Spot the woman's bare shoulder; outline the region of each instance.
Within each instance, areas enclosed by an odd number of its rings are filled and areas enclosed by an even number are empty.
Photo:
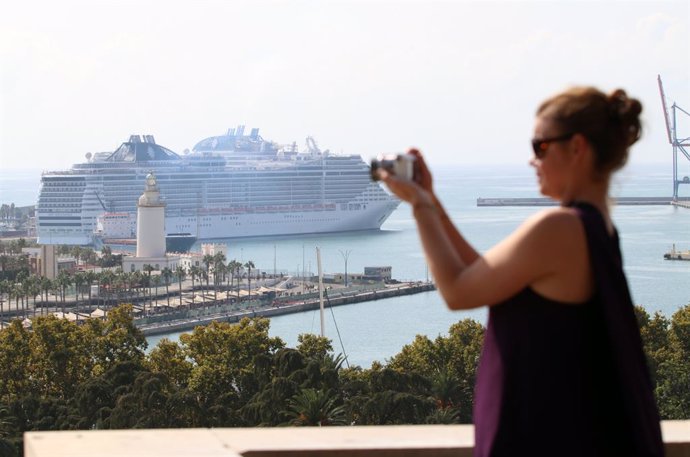
[[[523,225],[523,230],[527,230],[531,232],[539,238],[548,235],[554,236],[561,238],[571,236],[577,233],[583,234],[582,224],[578,214],[574,209],[565,207],[559,207],[557,208],[550,208],[539,212],[528,218]]]

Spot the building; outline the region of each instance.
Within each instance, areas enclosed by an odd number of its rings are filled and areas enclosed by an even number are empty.
[[[223,243],[202,243],[201,248],[201,252],[202,256],[209,255],[214,256],[217,254],[221,253],[227,258],[227,245]]]
[[[137,241],[136,256],[124,257],[122,261],[123,271],[143,271],[147,265],[152,266],[154,270],[159,271],[165,268],[175,270],[179,264],[180,258],[176,255],[166,255],[165,212],[166,203],[160,198],[160,192],[155,175],[149,173],[146,178],[145,191],[138,199],[137,210]]]
[[[50,279],[55,279],[59,273],[63,271],[72,272],[76,271],[77,267],[77,259],[70,257],[58,257],[56,253],[56,245],[41,245],[37,247],[22,248],[22,255],[27,256],[29,267],[31,274],[36,275]]]
[[[392,279],[392,266],[371,266],[369,267],[364,267],[364,279],[368,279],[388,281]]]

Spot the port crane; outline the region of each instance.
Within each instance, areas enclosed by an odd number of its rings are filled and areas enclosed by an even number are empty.
[[[678,158],[679,152],[684,155],[687,160],[690,161],[690,154],[686,148],[690,146],[690,137],[679,138],[677,132],[677,122],[678,114],[690,117],[690,113],[679,106],[674,101],[670,109],[670,115],[666,99],[661,78],[658,74],[658,83],[664,115],[668,140],[672,146],[673,154],[673,201],[678,201],[678,189],[681,184],[690,184],[690,179],[687,175],[680,180],[678,176]]]

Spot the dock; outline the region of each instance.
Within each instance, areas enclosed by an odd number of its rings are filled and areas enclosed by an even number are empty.
[[[680,200],[676,201],[672,201],[671,204],[678,207],[681,207],[690,209],[690,201],[686,200]]]
[[[549,198],[542,197],[530,198],[480,198],[477,198],[477,207],[523,207],[556,206],[560,203]],[[685,197],[679,198],[675,201],[669,197],[621,197],[613,199],[614,204],[618,206],[662,206],[673,205],[681,207],[690,208],[690,197]]]
[[[166,316],[168,318],[157,322],[146,322],[147,318],[135,320],[135,324],[146,336],[191,330],[197,326],[206,325],[214,321],[228,322],[235,323],[246,317],[271,317],[318,309],[320,305],[318,298],[311,297],[297,300],[278,300],[269,305],[259,306],[260,302],[256,302],[257,306],[238,308],[232,305],[220,305],[190,310]],[[435,290],[435,284],[424,282],[413,282],[367,290],[360,290],[337,292],[328,298],[324,297],[324,307],[338,306],[419,293]]]

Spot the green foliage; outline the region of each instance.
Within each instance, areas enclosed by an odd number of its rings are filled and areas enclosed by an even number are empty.
[[[333,351],[332,343],[330,339],[312,334],[305,333],[298,335],[298,345],[296,349],[305,356],[321,358]]]
[[[660,414],[662,419],[677,420],[690,418],[690,304],[675,312],[670,321],[659,313],[650,318],[649,314],[640,307],[636,307],[635,311],[644,345],[644,349],[655,389],[656,398]]]
[[[476,377],[476,372],[484,337],[484,328],[478,322],[466,319],[452,325],[449,330],[448,336],[439,336],[433,342],[425,336],[418,335],[412,344],[404,346],[401,352],[390,360],[389,367],[402,372],[430,376],[433,388],[430,393],[439,408],[454,407],[459,411],[459,418],[464,423],[471,423],[472,417],[473,396]]]
[[[475,378],[484,332],[482,325],[466,319],[451,326],[447,335],[432,340],[420,335],[386,363],[375,362],[368,370],[357,366],[343,368],[343,357],[334,354],[330,340],[309,334],[300,335],[297,349],[286,348],[282,339],[270,337],[268,319],[244,319],[237,325],[216,322],[183,335],[178,343],[163,339],[147,356],[145,336],[133,325],[131,304],[112,309],[105,320],[90,319],[77,324],[49,316],[36,318],[31,332],[23,327],[18,319],[0,332],[0,455],[20,455],[22,433],[33,430],[310,425],[452,424],[470,422]],[[690,305],[677,311],[670,320],[658,313],[651,316],[640,308],[636,312],[662,418],[683,419],[690,417]]]
[[[343,406],[337,406],[337,398],[333,392],[318,390],[311,388],[307,388],[302,390],[291,398],[288,402],[288,410],[287,415],[291,418],[288,424],[302,426],[315,426],[342,425],[346,424],[345,410]]]

